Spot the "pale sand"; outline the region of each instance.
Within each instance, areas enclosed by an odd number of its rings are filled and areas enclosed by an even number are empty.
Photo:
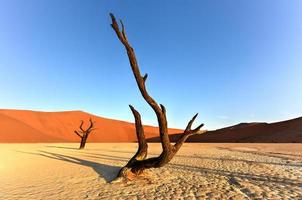
[[[78,199],[215,199],[302,199],[302,144],[185,144],[172,162],[163,168],[150,170],[147,178],[127,183],[119,183],[113,184],[107,183],[114,178],[120,167],[124,165],[136,150],[136,144],[123,143],[115,144],[102,143],[88,144],[86,150],[77,150],[78,144],[61,144],[0,144],[0,199]],[[150,156],[160,153],[160,144],[149,144]]]

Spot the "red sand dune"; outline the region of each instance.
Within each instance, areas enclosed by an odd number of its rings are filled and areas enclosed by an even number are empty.
[[[78,142],[79,140],[78,136],[74,134],[74,130],[79,128],[80,120],[84,120],[84,128],[87,124],[90,117],[96,122],[94,127],[98,128],[92,133],[88,139],[88,142],[131,142],[136,141],[135,129],[134,124],[128,122],[104,118],[80,111],[52,112],[41,112],[22,110],[0,110],[0,142]],[[150,126],[145,126],[145,133],[147,138],[150,138],[158,136],[158,128]],[[182,130],[170,129],[170,133],[178,133]]]
[[[191,142],[213,142],[230,143],[234,143],[238,142],[245,143],[251,142],[256,143],[272,143],[276,142],[281,143],[293,143],[291,142],[302,143],[302,117],[299,118],[293,119],[285,121],[273,123],[243,123],[233,126],[220,129],[213,131],[208,131],[200,135],[196,135],[191,137],[186,141]],[[174,134],[171,138],[172,141],[175,141],[179,136]],[[153,138],[149,141],[159,141],[159,138]]]
[[[41,112],[21,110],[0,110],[0,142],[79,142],[78,136],[74,134],[74,130],[78,129],[81,119],[87,124],[90,117],[95,121],[96,130],[89,137],[88,142],[131,142],[136,141],[135,128],[133,123],[99,117],[91,114],[80,111],[52,112]],[[302,142],[302,117],[290,120],[274,123],[243,123],[233,126],[213,131],[208,131],[200,135],[193,136],[188,139],[188,142],[260,142],[264,143],[279,142]],[[149,141],[158,142],[159,140],[157,127],[145,126],[145,134]],[[180,133],[182,130],[174,129],[169,129],[171,141],[175,141],[180,136],[174,133]]]

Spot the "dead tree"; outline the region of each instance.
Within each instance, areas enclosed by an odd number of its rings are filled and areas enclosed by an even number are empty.
[[[84,123],[82,119],[81,122],[79,129],[80,127],[80,130],[75,130],[74,133],[78,135],[81,139],[81,141],[79,149],[83,149],[85,146],[87,140],[90,134],[93,130],[96,130],[92,127],[94,127],[94,123],[91,118],[89,120],[90,124],[88,128],[85,130],[83,127],[83,125]]]
[[[191,127],[198,114],[197,114],[189,121],[187,126],[175,144],[171,144],[168,134],[168,130],[166,113],[166,109],[162,104],[158,104],[148,93],[146,87],[146,83],[148,75],[146,74],[142,76],[140,72],[137,60],[135,54],[134,50],[129,43],[125,32],[125,28],[123,23],[120,19],[121,27],[121,31],[113,14],[110,13],[112,23],[111,25],[116,34],[118,38],[125,48],[129,59],[132,71],[139,89],[144,99],[151,107],[156,114],[159,128],[159,132],[162,149],[162,153],[157,157],[147,158],[147,154],[148,146],[145,137],[140,115],[138,111],[134,107],[130,105],[130,108],[134,116],[135,120],[136,132],[138,143],[138,149],[136,153],[129,161],[120,171],[117,177],[114,182],[125,180],[132,180],[137,176],[143,173],[145,169],[154,168],[158,168],[163,166],[169,162],[174,156],[188,137],[200,133],[200,128],[204,125],[202,124],[193,129]]]

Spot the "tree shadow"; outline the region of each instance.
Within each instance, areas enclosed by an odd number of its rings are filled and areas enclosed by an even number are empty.
[[[228,178],[232,177],[244,179],[251,181],[269,182],[274,184],[283,185],[287,185],[291,186],[302,187],[302,182],[297,180],[282,177],[266,175],[261,175],[249,173],[241,172],[236,172],[227,170],[219,169],[214,169],[202,167],[192,166],[182,164],[170,163],[166,167],[174,171],[176,169],[191,172],[196,172],[201,173],[205,175],[210,174],[224,176]],[[81,165],[90,167],[100,176],[104,178],[107,182],[111,182],[116,176],[118,172],[121,168],[119,167],[102,164],[74,157],[46,151],[39,151],[40,153],[23,152],[19,151],[18,152],[41,156],[49,158],[63,161]],[[94,155],[82,155],[94,158],[110,160],[117,161],[127,161],[128,159],[124,157],[102,154],[96,154]],[[225,160],[222,158],[200,157],[201,158],[216,160]],[[251,161],[247,162],[253,162],[257,164],[257,162]],[[247,161],[245,160],[237,160],[240,161]],[[231,161],[237,161],[236,159]],[[195,156],[191,158],[196,158]],[[270,162],[266,164],[271,164]]]
[[[268,152],[252,151],[242,150],[229,148],[223,147],[218,147],[218,149],[222,150],[226,150],[232,152],[247,153],[256,155],[260,156],[264,156],[269,157],[276,158],[284,160],[296,160],[296,158],[301,159],[302,159],[302,156],[300,155],[284,153],[274,152]]]
[[[134,155],[135,154],[137,150],[129,151],[115,150],[100,149],[98,150],[106,152],[118,153],[129,154]],[[159,156],[160,154],[160,152],[158,153],[157,154],[148,152],[148,155],[153,156]]]
[[[274,176],[253,174],[241,172],[234,172],[226,170],[215,169],[211,169],[202,167],[191,166],[179,164],[175,164],[171,163],[167,166],[173,169],[181,169],[179,170],[198,172],[205,174],[213,174],[228,177],[228,178],[233,177],[244,179],[246,179],[250,181],[257,181],[275,183],[279,185],[287,185],[291,186],[302,187],[302,182],[298,180],[294,180],[292,179]]]
[[[107,183],[113,181],[116,176],[121,168],[120,167],[103,164],[78,158],[70,156],[60,154],[46,151],[39,151],[40,153],[25,152],[19,151],[18,152],[35,155],[42,156],[48,158],[59,160],[72,163],[75,164],[91,167],[100,177],[104,178]]]
[[[123,157],[117,156],[108,155],[104,154],[89,153],[86,153],[82,154],[83,156],[92,158],[101,159],[107,159],[115,161],[125,161],[125,162],[129,161],[130,158]]]
[[[285,156],[277,156],[281,154],[282,153],[267,152],[269,153],[262,153],[251,151],[233,150],[226,148],[219,147],[219,149],[221,149],[231,151],[236,151],[242,153],[250,153],[255,154],[260,156],[264,156],[278,158],[282,159],[286,161],[286,163],[269,162],[261,161],[256,161],[244,159],[238,159],[223,157],[210,157],[195,155],[196,156],[188,155],[175,155],[175,158],[185,158],[200,159],[205,160],[203,159],[210,160],[224,161],[233,162],[244,162],[248,164],[263,164],[272,165],[287,166],[298,167],[302,167],[302,163],[289,163],[288,160],[293,160],[292,158],[284,157],[287,156],[296,156],[298,157],[300,155],[286,154],[282,154]],[[136,152],[129,151],[109,150],[102,150],[104,151],[118,153],[123,153],[127,154],[130,153],[134,154]],[[93,153],[88,153],[95,155],[96,159],[99,156],[105,156],[112,157],[110,154],[110,156],[105,154]],[[148,153],[148,157],[159,156],[156,154]],[[121,159],[125,159],[125,157],[113,156],[116,158]]]
[[[239,178],[243,179],[247,179],[250,181],[261,181],[274,183],[282,185],[288,185],[293,186],[302,187],[302,182],[297,180],[282,177],[267,175],[260,175],[251,173],[237,172],[227,170],[219,169],[213,169],[201,167],[179,164],[170,163],[166,166],[172,170],[178,169],[186,171],[190,171],[199,172],[205,174],[211,174],[223,176],[230,178],[231,177]],[[193,158],[195,159],[198,158],[202,160],[205,159],[216,161],[222,161],[245,162],[249,164],[259,164],[278,165],[282,165],[298,167],[302,167],[302,165],[298,164],[291,164],[287,163],[287,164],[268,162],[263,162],[246,160],[226,158],[207,157],[195,156],[190,156],[178,155],[178,157]],[[123,161],[126,161],[130,159],[123,157],[110,155],[94,153],[91,157],[103,159]]]
[[[78,150],[79,150],[79,147],[71,147],[59,146],[51,145],[47,145],[44,147],[51,148],[65,149]],[[98,150],[98,151],[101,149],[93,149],[88,147],[87,149],[87,147],[84,149],[81,150],[84,151],[82,150],[87,151],[93,151]]]
[[[48,148],[53,148],[66,149],[78,150],[79,148],[72,147],[68,147],[58,146],[46,145],[48,146],[44,146]]]
[[[296,163],[289,163],[288,161],[285,163],[269,162],[261,161],[257,161],[241,159],[225,158],[219,158],[209,157],[205,157],[197,156],[197,158],[204,159],[213,160],[231,162],[243,162],[249,164],[259,164],[274,165],[285,166],[298,167],[302,167],[302,164]]]

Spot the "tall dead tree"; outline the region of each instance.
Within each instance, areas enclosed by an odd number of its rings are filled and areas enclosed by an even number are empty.
[[[81,122],[79,129],[80,128],[79,130],[75,130],[74,133],[78,135],[81,139],[80,145],[79,149],[83,149],[85,147],[86,143],[87,140],[90,134],[93,130],[96,130],[92,127],[94,127],[94,123],[91,118],[89,119],[90,125],[86,128],[88,129],[84,129],[83,126],[84,123],[82,119]]]
[[[138,149],[136,153],[129,161],[120,171],[115,181],[116,182],[124,180],[130,180],[143,173],[145,169],[152,168],[158,168],[163,166],[169,162],[174,156],[188,137],[200,133],[200,128],[204,125],[202,124],[193,129],[191,127],[198,114],[197,114],[189,121],[187,126],[181,136],[175,144],[171,144],[168,133],[167,119],[166,114],[166,109],[162,104],[158,104],[148,93],[146,87],[146,83],[148,75],[146,74],[142,76],[140,72],[137,60],[135,54],[134,50],[129,43],[125,32],[125,28],[123,23],[120,19],[121,26],[121,30],[113,14],[110,13],[112,23],[111,25],[116,34],[118,38],[125,48],[129,59],[132,71],[139,89],[144,99],[151,107],[156,114],[158,123],[159,129],[160,140],[162,148],[162,153],[157,157],[147,158],[147,154],[148,146],[145,137],[140,115],[138,111],[134,107],[130,105],[130,108],[134,116],[135,120],[136,132],[138,143]]]

